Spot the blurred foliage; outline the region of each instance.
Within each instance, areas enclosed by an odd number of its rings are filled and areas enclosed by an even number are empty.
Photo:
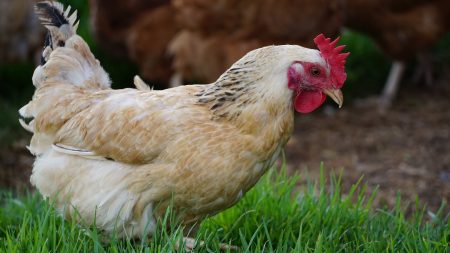
[[[435,57],[434,61],[438,62],[440,64],[436,64],[437,69],[437,73],[448,72],[443,70],[448,70],[449,67],[450,69],[450,32],[449,32],[440,40],[439,40],[435,47],[433,49],[433,56]]]
[[[18,121],[18,110],[31,98],[34,88],[31,82],[31,77],[35,67],[33,63],[29,62],[21,62],[23,63],[7,64],[0,64],[0,147],[8,144],[22,135],[25,134],[25,130],[23,130]]]
[[[347,80],[343,89],[346,99],[377,94],[382,88],[389,71],[390,65],[390,60],[378,49],[370,38],[362,34],[348,30],[342,33],[342,38],[340,43],[346,45],[345,51],[350,52],[350,56],[347,59],[346,69],[347,73]]]

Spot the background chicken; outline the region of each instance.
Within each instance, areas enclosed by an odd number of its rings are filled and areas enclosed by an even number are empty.
[[[390,1],[366,1],[362,0],[336,1],[278,1],[266,0],[262,2],[225,0],[212,2],[203,0],[175,0],[174,4],[182,31],[172,42],[171,51],[174,56],[174,71],[188,80],[197,80],[214,81],[214,75],[204,73],[219,73],[225,69],[248,48],[277,43],[306,44],[314,34],[325,29],[326,34],[336,35],[343,26],[368,34],[393,61],[391,71],[382,93],[380,106],[384,108],[388,107],[396,94],[405,66],[405,62],[418,55],[422,63],[426,51],[450,29],[450,2],[443,0],[426,1],[420,0]],[[427,82],[431,83],[430,62],[421,65],[428,69],[418,71],[426,75]],[[205,52],[199,57],[192,57],[189,52]]]
[[[242,1],[230,0],[211,1],[198,0],[156,1],[135,1],[128,3],[118,1],[113,5],[107,4],[100,0],[91,0],[93,24],[98,38],[106,49],[113,48],[123,54],[129,53],[134,62],[138,64],[144,78],[154,81],[162,81],[167,83],[172,75],[172,83],[181,84],[183,80],[207,82],[212,82],[234,62],[250,50],[268,45],[289,43],[313,46],[312,40],[320,32],[332,36],[337,34],[342,23],[342,18],[335,3],[330,4],[326,1],[317,1],[304,0],[295,2],[287,0],[279,1],[267,0],[259,3],[249,0]],[[133,8],[132,5],[141,6],[146,6],[153,2],[152,7]],[[124,20],[120,25],[114,26],[118,20]],[[303,15],[298,15],[301,8]]]
[[[337,33],[342,24],[342,15],[338,8],[337,2],[304,0],[300,1],[282,0],[283,1],[267,0],[257,2],[250,0],[239,1],[235,0],[224,0],[211,2],[206,0],[177,0],[173,2],[176,12],[176,19],[182,29],[171,42],[170,51],[174,58],[174,71],[178,78],[188,80],[199,80],[207,82],[214,81],[218,73],[222,72],[249,50],[263,46],[284,43],[312,46],[313,38],[320,32],[334,37]]]
[[[27,59],[34,59],[37,63],[39,59],[40,42],[41,43],[43,33],[37,18],[33,11],[33,0],[20,0],[14,1],[4,0],[0,0],[0,34],[3,34],[0,37],[0,63],[16,62],[23,61]]]
[[[389,107],[397,92],[405,67],[406,62],[418,56],[420,68],[415,71],[414,79],[418,80],[422,78],[429,85],[432,81],[432,60],[427,52],[450,28],[450,1],[440,0],[366,1],[360,0],[338,1],[312,1],[306,0],[298,1],[286,0],[280,1],[266,0],[257,2],[249,0],[242,1],[230,0],[211,1],[199,0],[175,0],[170,2],[166,0],[163,5],[170,10],[155,18],[143,8],[141,10],[133,9],[133,14],[126,17],[129,29],[126,36],[116,36],[111,32],[112,41],[128,41],[127,47],[134,61],[138,63],[145,78],[152,80],[159,80],[167,83],[172,75],[171,84],[181,84],[183,80],[211,82],[235,61],[248,51],[266,45],[285,43],[300,44],[310,46],[313,36],[320,32],[333,36],[339,33],[343,26],[369,35],[389,58],[393,61],[390,73],[384,86],[379,104],[382,109]],[[99,9],[128,9],[129,3],[118,3],[113,7],[109,7],[97,0],[92,2]],[[104,11],[104,20],[117,20],[118,15]],[[148,17],[152,25],[144,25],[147,21],[138,20],[135,16]],[[160,74],[154,72],[160,68],[155,66],[163,66]],[[135,38],[131,44],[127,37]],[[153,42],[156,37],[165,39]],[[161,5],[162,0],[153,2]],[[169,27],[161,31],[159,27]],[[150,44],[154,47],[145,50]],[[97,30],[103,26],[97,25]],[[165,57],[154,57],[158,55]]]
[[[170,56],[167,52],[168,45],[179,29],[174,17],[174,9],[170,1],[166,0],[134,1],[122,1],[90,0],[90,13],[91,21],[95,36],[100,45],[110,53],[114,54],[121,57],[128,57],[139,66],[140,73],[145,79],[152,80],[152,84],[166,83],[172,74],[171,68],[172,64],[172,60]]]
[[[154,232],[156,218],[161,217],[170,203],[184,224],[193,226],[206,217],[233,205],[255,184],[268,167],[274,163],[293,130],[294,109],[302,113],[309,113],[321,106],[327,94],[341,106],[344,99],[340,90],[346,79],[344,64],[348,53],[341,53],[343,46],[336,47],[337,40],[332,42],[321,35],[314,39],[320,51],[291,45],[265,47],[250,52],[234,64],[213,83],[208,85],[188,85],[160,91],[151,90],[140,82],[135,83],[138,89],[111,90],[108,76],[80,36],[76,35],[76,16],[57,3],[43,2],[37,4],[38,12],[50,35],[43,53],[43,65],[36,68],[33,79],[36,90],[32,100],[19,111],[22,116],[34,118],[27,124],[22,121],[23,126],[33,133],[29,149],[36,157],[31,180],[43,195],[54,199],[58,208],[69,218],[74,218],[76,212],[89,224],[95,221],[97,226],[108,233],[118,230],[119,236],[139,237]]]
[[[422,75],[429,86],[431,82],[431,76],[430,61],[426,56],[430,47],[440,39],[444,34],[450,30],[450,2],[445,0],[435,0],[431,1],[419,0],[389,1],[391,0],[378,1],[356,0],[345,1],[344,9],[345,11],[345,25],[353,29],[360,31],[369,35],[393,61],[390,74],[383,90],[380,103],[382,107],[388,107],[391,103],[397,92],[405,67],[405,62],[418,55],[419,59],[425,69],[418,70],[416,74]]]

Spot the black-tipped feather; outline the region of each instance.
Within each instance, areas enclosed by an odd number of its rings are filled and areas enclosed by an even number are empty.
[[[43,55],[41,53],[40,64],[40,65],[44,65],[46,62],[46,61]]]
[[[44,48],[48,46],[51,46],[49,47],[53,48],[51,35],[50,32],[47,32],[46,36],[45,37]]]
[[[77,18],[77,14],[76,10],[70,13],[71,7],[69,6],[65,9],[63,5],[60,2],[46,1],[36,3],[35,7],[35,11],[42,23],[48,30],[47,35],[45,39],[45,44],[43,52],[41,59],[41,64],[43,65],[47,62],[48,58],[52,51],[58,47],[65,47],[65,41],[75,34],[78,26]],[[64,26],[64,29],[60,29],[60,28]]]
[[[51,44],[53,44],[50,32],[48,30],[45,37],[44,48],[49,47],[53,49],[53,45]],[[40,64],[43,65],[46,63],[46,60],[43,54],[41,54]]]
[[[41,15],[42,24],[45,25],[51,25],[59,28],[61,26],[65,24],[69,24],[68,20],[67,20],[62,11],[63,10],[60,10],[54,5],[48,2],[40,2],[36,4],[36,10],[39,14],[40,17]]]

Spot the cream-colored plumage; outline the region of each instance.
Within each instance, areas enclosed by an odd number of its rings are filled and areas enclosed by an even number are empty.
[[[270,46],[252,51],[236,63],[213,84],[182,86],[165,90],[151,90],[139,79],[135,79],[137,89],[112,90],[106,73],[91,53],[87,44],[77,35],[73,17],[69,22],[58,27],[47,22],[53,41],[44,51],[45,64],[37,68],[32,78],[36,89],[32,100],[20,110],[21,116],[34,119],[28,124],[21,122],[25,127],[34,133],[29,148],[36,157],[31,181],[45,197],[51,197],[68,219],[74,217],[76,212],[88,225],[95,220],[98,227],[107,232],[112,232],[115,228],[121,236],[127,235],[137,237],[153,233],[155,226],[155,219],[162,216],[170,202],[182,221],[188,225],[196,224],[203,219],[233,205],[250,189],[276,160],[293,129],[292,90],[288,89],[286,70],[295,61],[315,62],[326,65],[318,51],[297,46]],[[45,5],[63,12],[62,6],[45,1],[38,9]],[[45,22],[45,13],[40,16]]]

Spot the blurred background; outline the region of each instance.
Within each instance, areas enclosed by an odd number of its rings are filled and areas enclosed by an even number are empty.
[[[138,74],[158,90],[186,83],[211,83],[235,61],[252,49],[271,44],[296,44],[314,48],[313,38],[321,32],[330,37],[342,36],[341,42],[351,54],[347,62],[348,79],[343,90],[346,100],[344,108],[339,110],[330,102],[319,111],[306,115],[297,115],[295,131],[285,150],[288,171],[300,171],[306,178],[317,179],[321,160],[327,175],[332,171],[343,171],[343,185],[348,188],[362,177],[370,194],[379,186],[376,205],[393,206],[398,193],[409,202],[414,203],[417,197],[435,213],[450,198],[450,0],[216,0],[133,0],[129,1],[109,0],[66,0],[62,2],[78,9],[80,20],[79,34],[85,39],[112,79],[114,88],[131,87],[133,75]],[[29,180],[33,159],[26,149],[30,137],[18,124],[18,109],[29,101],[33,93],[31,77],[39,60],[45,33],[33,13],[34,0],[0,0],[0,190],[19,193],[30,188]]]

